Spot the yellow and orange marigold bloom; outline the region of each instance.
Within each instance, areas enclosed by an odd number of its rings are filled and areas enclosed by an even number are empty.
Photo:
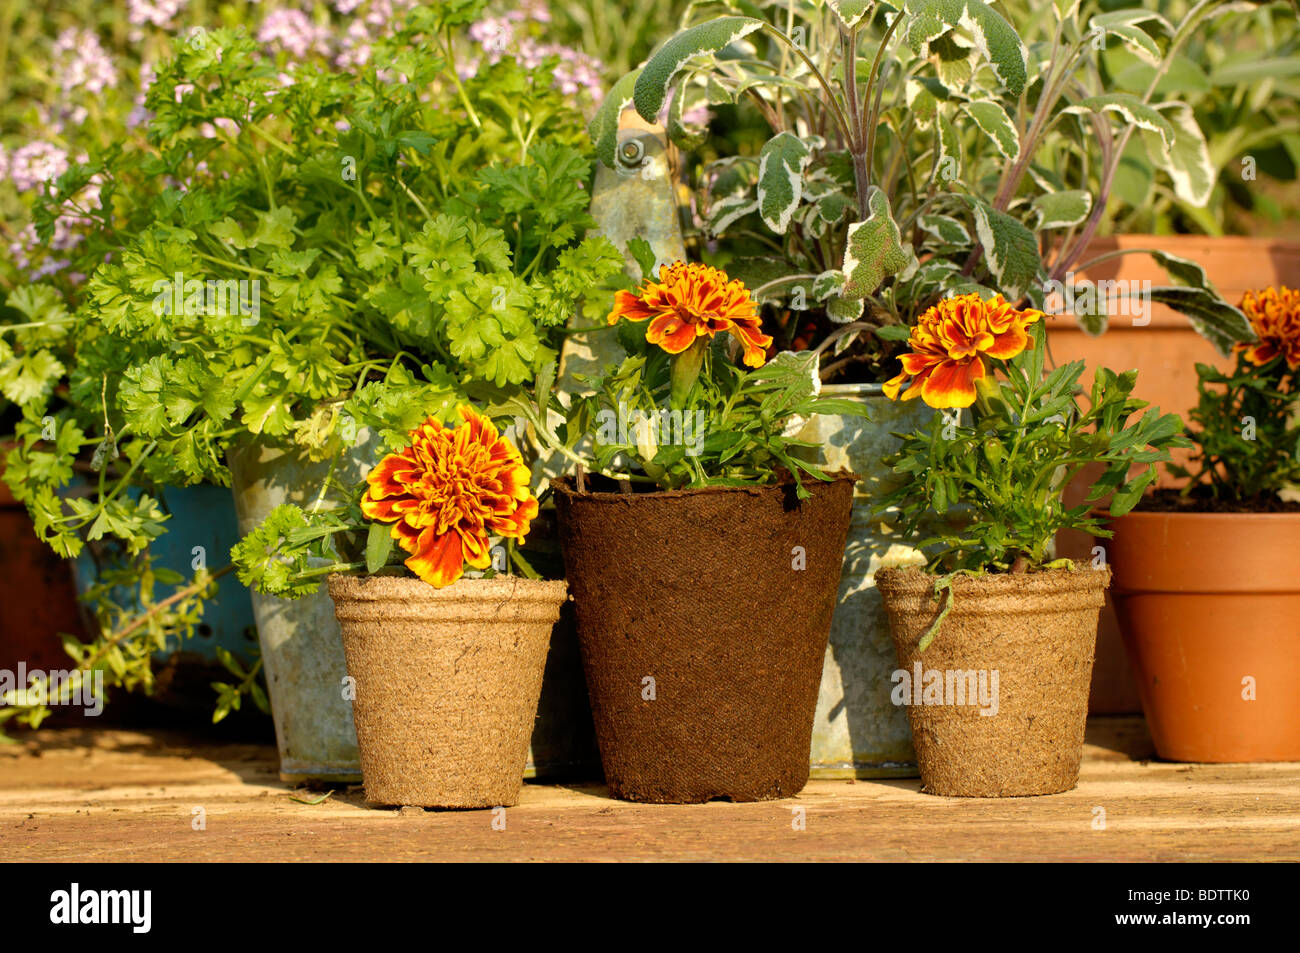
[[[619,291],[607,320],[612,326],[622,317],[632,321],[650,321],[645,339],[672,354],[681,354],[700,338],[728,331],[744,346],[744,363],[752,368],[762,366],[773,337],[762,333],[756,304],[742,281],[729,279],[724,272],[703,264],[679,262],[661,267],[658,282],[648,279],[638,292]]]
[[[409,434],[410,446],[387,456],[366,476],[368,486],[359,506],[367,519],[393,524],[390,536],[411,555],[404,564],[421,579],[439,589],[461,578],[465,564],[484,570],[491,562],[489,538],[495,536],[522,541],[538,511],[538,501],[530,490],[530,472],[517,449],[503,438],[490,420],[464,405],[459,412],[464,424],[450,429],[431,417]]]
[[[1234,351],[1244,353],[1246,360],[1257,366],[1264,365],[1279,355],[1283,355],[1289,368],[1293,370],[1300,366],[1300,290],[1284,287],[1270,287],[1260,292],[1246,291],[1240,308],[1249,319],[1258,337],[1257,341],[1235,344]]]
[[[976,399],[975,383],[990,373],[984,358],[1009,360],[1033,345],[1026,328],[1043,317],[1042,311],[1016,309],[999,295],[985,301],[975,292],[942,300],[923,314],[908,336],[911,352],[900,356],[904,371],[883,385],[884,393],[895,400],[904,382],[911,378],[911,384],[902,396],[905,400],[920,397],[932,408],[962,408],[970,406]]]

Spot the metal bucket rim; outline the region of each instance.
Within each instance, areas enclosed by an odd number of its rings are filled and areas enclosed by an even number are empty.
[[[883,384],[879,383],[852,383],[848,384],[823,384],[820,389],[820,395],[853,396],[868,398],[879,397],[884,397]]]

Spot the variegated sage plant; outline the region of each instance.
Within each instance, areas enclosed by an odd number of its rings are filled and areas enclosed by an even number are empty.
[[[1105,13],[1093,2],[1057,0],[1036,10],[1030,44],[1010,22],[1031,18],[1026,6],[957,0],[726,0],[692,5],[683,28],[614,86],[588,128],[603,162],[615,167],[619,116],[630,103],[645,120],[663,119],[691,191],[694,249],[751,287],[778,348],[818,350],[823,380],[882,380],[896,370],[892,357],[918,315],[941,299],[972,292],[1042,308],[1051,291],[1070,284],[1099,228],[1125,148],[1138,136],[1181,200],[1204,206],[1214,181],[1204,137],[1186,105],[1156,97],[1157,83],[1190,35],[1232,4],[1200,0],[1177,22],[1142,7]],[[1151,289],[1149,298],[1180,310],[1223,352],[1253,335],[1242,313],[1222,300],[1195,264],[1160,254],[1172,285]],[[1153,78],[1137,92],[1111,88],[1097,61],[1107,44],[1123,44],[1153,67]],[[733,129],[747,117],[761,116],[765,141],[739,144]],[[1095,298],[1080,320],[1095,334],[1104,329],[1107,315]]]

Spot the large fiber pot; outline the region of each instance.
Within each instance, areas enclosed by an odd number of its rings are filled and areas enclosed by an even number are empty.
[[[813,497],[800,504],[793,484],[642,493],[577,492],[570,477],[554,481],[567,575],[575,603],[580,643],[605,778],[612,795],[654,803],[695,803],[717,798],[746,801],[794,796],[808,780],[811,726],[840,573],[855,476],[848,473],[828,483],[805,479]]]
[[[1114,595],[1123,638],[1156,750],[1163,759],[1196,762],[1300,761],[1300,550],[1300,513],[1187,513],[1135,512],[1116,520],[1108,554],[1116,579]]]
[[[476,808],[514,805],[519,795],[553,627],[567,594],[565,582],[504,577],[461,580],[441,590],[409,577],[331,575],[328,587],[342,632],[348,674],[356,681],[353,711],[366,797],[371,803],[452,808]]]
[[[915,568],[881,570],[875,577],[887,610],[900,669],[894,675],[897,703],[907,705],[924,791],[941,796],[999,797],[1053,794],[1076,787],[1080,765],[1099,612],[1110,576],[1109,570],[1061,570],[1024,574],[958,575],[952,586],[952,608],[925,652],[918,651],[918,643],[941,609],[933,594],[935,577]]]

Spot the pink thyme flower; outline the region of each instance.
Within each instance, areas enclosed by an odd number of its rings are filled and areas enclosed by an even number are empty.
[[[349,69],[366,65],[371,58],[373,37],[369,25],[362,19],[354,19],[348,26],[340,42],[340,52],[335,59],[335,65],[341,69]]]
[[[171,26],[175,18],[186,5],[187,0],[127,0],[128,20],[131,25],[138,27],[148,25],[165,29]]]
[[[69,28],[60,33],[54,44],[53,59],[61,90],[65,95],[77,89],[84,89],[91,94],[98,94],[117,84],[117,71],[94,31]]]
[[[257,35],[259,41],[288,51],[291,56],[300,59],[312,53],[328,53],[329,31],[327,27],[317,26],[303,11],[294,9],[278,9],[269,13],[262,23]]]
[[[68,156],[64,150],[50,143],[39,140],[35,140],[24,145],[12,153],[9,162],[9,178],[19,192],[25,192],[38,188],[43,182],[52,182],[65,172],[69,166]]]

